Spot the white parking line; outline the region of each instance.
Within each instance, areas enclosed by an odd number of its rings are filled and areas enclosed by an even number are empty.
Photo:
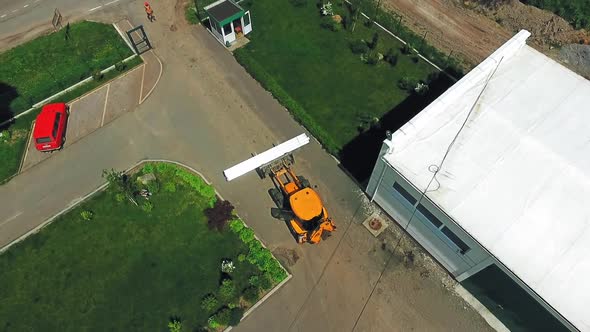
[[[119,1],[120,0],[115,0],[111,1],[103,5],[107,6],[111,4],[113,4]]]
[[[10,12],[14,13],[18,11],[17,9],[13,10]]]
[[[103,112],[101,124],[101,127],[104,126],[104,122],[107,108],[109,92],[110,90],[110,84],[107,85],[107,90],[105,98],[105,102]]]
[[[103,5],[99,6],[98,6],[91,9],[88,11],[91,12],[101,8],[102,6]]]
[[[7,16],[7,14],[2,14],[4,15],[0,16],[0,18],[3,18]]]
[[[30,5],[28,4],[27,4],[22,7],[25,8],[26,8]]]
[[[3,225],[13,220],[22,214],[23,213],[22,211],[17,213],[16,214],[2,222],[1,224],[0,222],[0,225]]]

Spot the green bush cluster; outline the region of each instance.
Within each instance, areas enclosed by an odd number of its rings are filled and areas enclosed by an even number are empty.
[[[92,220],[94,213],[91,211],[87,210],[83,210],[80,214],[83,220],[88,221]]]
[[[259,290],[260,288],[256,286],[250,286],[243,291],[243,294],[242,294],[245,300],[251,303],[256,303],[254,302],[258,301],[259,295]]]
[[[369,48],[365,41],[364,40],[356,39],[357,40],[353,40],[350,44],[350,47],[351,51],[355,54],[366,54],[364,53],[368,52]]]
[[[255,239],[254,232],[249,228],[244,225],[242,221],[238,219],[235,219],[230,222],[230,229],[239,236],[242,241],[249,246],[249,251],[245,258],[252,264],[257,266],[260,270],[268,275],[273,282],[280,282],[287,276],[286,273],[278,261],[274,258],[269,250],[263,247],[261,243]]]
[[[182,167],[173,164],[161,162],[162,163],[147,163],[142,169],[142,173],[151,173],[156,172],[162,175],[173,178],[174,176],[194,190],[207,200],[209,206],[213,207],[216,200],[217,200],[215,190],[212,186],[208,185],[203,179]],[[169,182],[164,185],[166,191],[172,192],[176,191],[176,187],[174,183],[169,185]]]
[[[317,124],[313,118],[293,99],[255,59],[244,49],[238,49],[234,54],[238,62],[268,91],[285,107],[289,110],[295,119],[304,126],[312,133],[314,137],[318,139],[326,150],[333,155],[338,155],[340,150],[335,142],[321,126]]]
[[[547,9],[568,20],[576,29],[585,28],[590,28],[590,2],[587,0],[523,0],[522,2],[535,6],[542,9]]]
[[[230,279],[224,279],[221,284],[219,290],[219,295],[221,299],[221,300],[226,302],[231,300],[235,298],[236,292],[235,286],[234,282]]]
[[[207,312],[211,312],[215,310],[219,304],[217,299],[214,294],[209,294],[202,299],[201,304],[201,308]]]

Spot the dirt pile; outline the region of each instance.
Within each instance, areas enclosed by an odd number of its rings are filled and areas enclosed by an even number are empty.
[[[563,47],[560,51],[559,55],[559,59],[578,73],[588,79],[590,79],[590,45],[585,45],[571,44]]]
[[[576,30],[564,19],[548,11],[542,10],[536,7],[524,4],[517,0],[508,0],[506,1],[496,2],[490,6],[489,1],[481,1],[473,4],[473,8],[494,20],[501,25],[515,33],[523,29],[530,31],[532,35],[528,40],[543,48],[548,48],[552,46],[561,46],[573,43],[577,43],[588,35],[586,31],[582,30]],[[464,5],[469,5],[464,2]]]

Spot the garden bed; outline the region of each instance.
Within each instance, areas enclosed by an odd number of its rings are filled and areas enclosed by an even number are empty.
[[[0,299],[0,320],[4,329],[60,331],[67,330],[174,330],[180,326],[186,331],[207,327],[218,330],[229,324],[237,324],[245,310],[255,303],[269,290],[287,277],[287,273],[254,236],[253,232],[231,213],[232,206],[217,199],[214,189],[199,177],[181,167],[163,163],[145,164],[138,173],[129,176],[115,172],[107,172],[109,187],[56,220],[39,232],[10,248],[0,256]],[[156,179],[144,185],[136,181],[137,176],[153,173]],[[142,188],[152,193],[148,200],[138,194]]]
[[[240,3],[250,11],[253,17],[254,27],[249,44],[234,53],[238,61],[268,90],[317,138],[328,151],[342,159],[346,159],[345,152],[359,160],[357,153],[376,152],[364,160],[376,158],[379,145],[360,148],[351,153],[349,147],[360,136],[377,131],[378,142],[383,141],[385,129],[395,130],[395,125],[384,120],[389,113],[400,113],[405,120],[409,111],[415,114],[422,109],[407,109],[410,99],[433,100],[439,91],[440,76],[438,70],[418,57],[411,47],[406,46],[358,14],[346,4],[332,6],[333,12],[342,18],[342,23],[334,23],[331,15],[323,16],[315,1],[296,0],[286,1],[257,0]],[[417,89],[420,83],[426,85],[425,90]]]

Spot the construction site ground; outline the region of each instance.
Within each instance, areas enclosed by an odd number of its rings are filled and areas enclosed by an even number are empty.
[[[568,66],[582,75],[587,76],[585,70],[586,66],[590,67],[590,59],[585,58],[587,53],[574,50],[571,55],[566,48],[566,54],[560,53],[558,47],[577,43],[588,38],[588,33],[583,30],[576,30],[564,19],[550,12],[539,9],[535,7],[523,4],[516,0],[507,1],[500,5],[489,7],[483,6],[477,1],[451,0],[384,0],[383,5],[388,9],[403,17],[403,24],[418,34],[422,35],[427,32],[426,37],[427,42],[444,52],[458,59],[466,70],[473,68],[513,35],[521,29],[525,29],[533,33],[529,40],[529,44],[544,53]]]

